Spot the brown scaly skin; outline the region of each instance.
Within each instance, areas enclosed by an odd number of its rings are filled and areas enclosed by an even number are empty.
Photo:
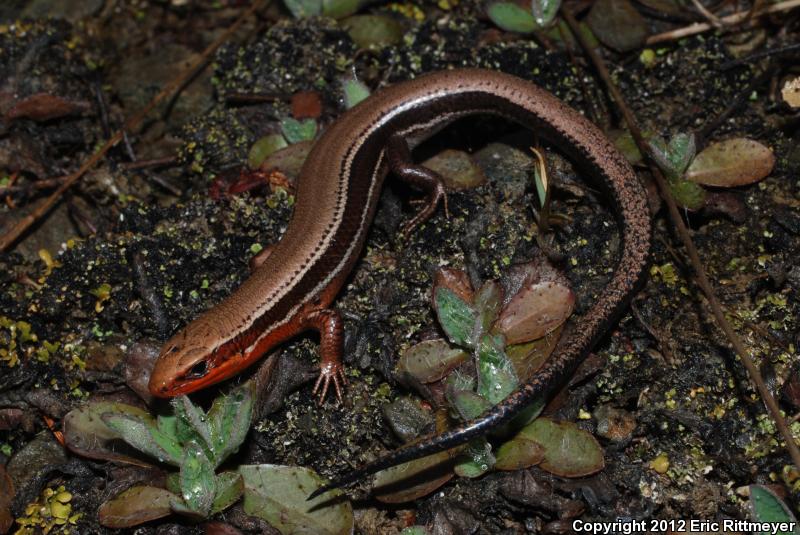
[[[338,393],[344,377],[341,361],[341,321],[330,306],[360,254],[368,228],[374,216],[382,184],[390,168],[398,177],[428,192],[429,204],[413,222],[412,227],[427,218],[443,195],[437,175],[411,162],[404,141],[413,146],[455,118],[478,113],[500,115],[523,125],[557,146],[606,193],[620,225],[622,250],[615,273],[578,328],[567,334],[537,376],[483,415],[443,434],[425,438],[344,475],[314,493],[313,497],[389,467],[462,444],[513,418],[533,401],[541,399],[567,378],[626,306],[642,276],[650,248],[650,219],[644,191],[626,160],[597,127],[549,93],[524,80],[494,71],[466,69],[434,73],[384,89],[347,112],[323,134],[310,154],[298,180],[295,212],[285,235],[264,262],[235,293],[188,325],[164,345],[151,377],[151,393],[166,397],[198,390],[232,376],[259,359],[265,352],[307,328],[321,331],[321,375],[317,388],[333,382]]]

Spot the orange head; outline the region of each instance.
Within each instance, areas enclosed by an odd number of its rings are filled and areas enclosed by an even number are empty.
[[[155,397],[171,397],[196,391],[221,381],[241,371],[241,352],[231,343],[220,343],[220,340],[226,340],[211,323],[201,317],[188,325],[164,344],[156,361],[149,382],[149,390]]]

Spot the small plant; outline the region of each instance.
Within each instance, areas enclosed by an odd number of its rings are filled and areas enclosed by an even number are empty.
[[[487,281],[477,291],[473,291],[464,272],[443,269],[437,276],[433,291],[433,304],[440,324],[448,340],[428,340],[413,346],[403,353],[398,364],[398,373],[426,386],[427,392],[444,391],[444,399],[458,420],[476,419],[493,405],[501,402],[543,363],[555,346],[559,328],[571,313],[574,297],[564,278],[542,260],[521,266],[515,266],[502,283]],[[593,473],[603,467],[602,451],[593,437],[571,424],[555,422],[542,418],[533,421],[542,409],[543,403],[535,403],[504,431],[517,430],[517,435],[502,445],[495,455],[487,438],[476,439],[457,452],[440,454],[435,463],[446,461],[458,452],[453,471],[461,477],[478,477],[492,468],[510,470],[540,464],[543,468],[568,477]],[[407,421],[421,421],[425,416],[406,401],[399,400],[386,412],[394,429],[415,428]],[[393,484],[411,474],[421,473],[423,465],[433,462],[430,457],[414,461],[376,479],[382,485]],[[429,485],[417,485],[412,492],[407,490],[382,496],[378,490],[378,498],[390,502],[406,501],[430,492],[449,479],[440,477]]]
[[[179,467],[180,471],[169,476],[167,480],[168,490],[175,495],[169,499],[169,505],[173,512],[203,518],[223,510],[237,501],[243,492],[243,482],[238,472],[223,472],[216,475],[215,470],[233,453],[237,451],[249,430],[255,398],[254,385],[252,381],[237,387],[229,394],[216,399],[207,413],[192,403],[187,396],[179,396],[172,401],[173,415],[159,416],[155,420],[134,414],[118,413],[107,413],[102,416],[104,423],[130,445],[162,462]]]
[[[216,399],[208,412],[193,404],[187,396],[181,396],[171,400],[172,414],[153,416],[138,407],[107,401],[91,403],[72,411],[65,417],[64,432],[66,445],[76,453],[93,458],[141,466],[150,466],[119,444],[121,440],[134,449],[180,469],[167,475],[165,488],[149,485],[135,485],[101,505],[98,514],[100,524],[113,528],[126,528],[176,513],[196,519],[204,519],[222,511],[244,497],[243,507],[247,513],[264,519],[282,533],[287,534],[313,526],[310,531],[322,535],[345,535],[353,530],[352,506],[347,501],[322,507],[330,495],[307,501],[306,497],[324,483],[315,472],[304,468],[275,465],[243,465],[218,473],[217,469],[241,446],[250,428],[256,396],[254,381],[249,381]]]

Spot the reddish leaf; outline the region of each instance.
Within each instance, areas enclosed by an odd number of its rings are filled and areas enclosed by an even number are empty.
[[[315,119],[321,116],[322,108],[322,104],[320,96],[316,91],[306,91],[295,93],[291,99],[291,112],[293,117],[297,119],[311,118]]]
[[[38,93],[18,101],[13,106],[6,114],[6,119],[10,121],[21,118],[27,118],[35,121],[42,122],[57,118],[81,113],[89,109],[89,105],[84,102],[73,102],[58,96],[51,95],[44,93]]]
[[[435,275],[431,296],[436,296],[436,289],[441,286],[447,287],[449,289],[465,302],[472,303],[473,297],[473,290],[468,275],[464,271],[453,268],[441,268]]]

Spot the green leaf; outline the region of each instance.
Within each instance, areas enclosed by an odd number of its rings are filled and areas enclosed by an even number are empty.
[[[229,394],[216,398],[208,414],[209,425],[211,432],[211,447],[215,467],[222,463],[227,457],[236,452],[248,433],[253,416],[256,393],[254,381],[250,380],[232,390]]]
[[[753,517],[755,522],[764,523],[790,523],[795,529],[787,531],[777,531],[775,535],[796,535],[800,534],[797,521],[795,517],[785,503],[779,498],[768,488],[760,485],[750,485],[750,505]],[[769,533],[767,532],[760,532],[763,534]]]
[[[400,535],[429,535],[429,533],[424,526],[410,526],[412,527],[407,527],[403,529],[400,533]]]
[[[670,140],[669,147],[669,157],[671,166],[677,172],[679,176],[683,176],[690,163],[694,159],[696,152],[695,138],[693,133],[688,134],[682,133],[678,133]]]
[[[295,18],[302,18],[321,15],[322,9],[322,0],[283,0],[286,6]]]
[[[137,485],[126,490],[115,497],[103,503],[98,510],[98,520],[101,525],[114,529],[123,529],[168,516],[172,513],[170,506],[170,500],[177,497],[165,489],[149,486]]]
[[[656,136],[649,140],[652,156],[659,167],[664,173],[668,179],[674,181],[682,179],[685,172],[695,155],[696,149],[694,134],[677,133],[670,141],[668,145],[662,140]]]
[[[322,0],[322,14],[327,17],[338,19],[343,18],[356,13],[361,6],[362,2],[361,0]]]
[[[466,420],[471,420],[477,418],[489,409],[492,405],[487,399],[480,395],[469,390],[458,390],[448,396],[449,401],[456,409],[461,417]]]
[[[472,478],[476,478],[488,472],[495,465],[495,458],[491,451],[491,446],[484,437],[480,437],[469,442],[461,457],[463,459],[455,465],[454,469],[455,473],[461,477]]]
[[[703,206],[707,194],[705,189],[693,182],[682,180],[674,180],[669,182],[670,191],[678,205],[692,210],[697,210]]]
[[[308,468],[272,465],[246,465],[238,468],[244,480],[244,502],[243,506],[245,513],[265,520],[284,535],[295,534],[348,535],[352,532],[354,525],[353,511],[349,501],[334,499],[343,495],[340,491],[333,491],[307,502],[307,497],[324,483],[319,476]]]
[[[405,373],[424,383],[431,383],[441,379],[466,360],[469,356],[463,350],[451,347],[448,342],[442,339],[424,341],[414,345],[403,351],[397,364],[397,373]]]
[[[522,437],[518,437],[508,441],[501,445],[497,453],[495,467],[499,470],[506,470],[510,471],[523,469],[537,464],[543,461],[545,456],[545,450],[540,444]]]
[[[535,20],[539,27],[543,27],[549,25],[554,19],[561,5],[561,0],[532,0],[531,5],[531,10]]]
[[[259,139],[252,145],[248,155],[248,167],[251,169],[258,169],[261,164],[265,161],[267,157],[281,149],[287,147],[288,145],[284,137],[279,134],[270,134]]]
[[[130,415],[145,420],[152,418],[147,412],[137,407],[115,402],[93,402],[72,410],[64,418],[64,433],[65,445],[74,453],[94,459],[108,460],[148,467],[152,464],[135,457],[138,453],[126,444],[121,444],[122,436],[106,424],[103,418],[104,414]]]
[[[507,2],[501,1],[490,4],[487,9],[487,14],[494,24],[507,31],[526,34],[534,32],[540,27],[532,13],[513,2]]]
[[[363,100],[367,98],[370,94],[369,88],[359,80],[353,79],[343,81],[343,91],[345,99],[345,105],[348,110]]]
[[[378,49],[397,44],[402,40],[404,32],[403,27],[398,21],[388,15],[355,15],[343,20],[340,24],[348,33],[355,44],[362,49]]]
[[[202,441],[206,446],[210,448],[212,443],[211,433],[206,414],[198,407],[192,403],[188,396],[183,395],[177,397],[172,400],[172,407],[177,418],[176,427],[176,431],[181,439],[181,441],[185,443],[191,440],[195,440]],[[181,425],[185,426],[182,431]],[[185,429],[186,426],[191,429]]]
[[[242,496],[244,489],[244,482],[240,473],[236,471],[226,471],[216,476],[216,493],[211,508],[211,516],[226,509],[235,503]]]
[[[141,417],[128,414],[122,414],[106,413],[101,417],[108,427],[117,432],[122,439],[135,448],[164,462],[180,467],[181,458],[183,453],[179,445],[173,438],[159,430],[151,417]]]
[[[194,441],[190,441],[185,447],[180,472],[180,482],[182,497],[187,507],[201,516],[208,517],[216,492],[216,479],[213,466],[202,446]]]
[[[520,438],[533,441],[541,445],[544,449],[544,459],[540,465],[541,468],[561,477],[583,477],[598,472],[604,468],[603,450],[591,434],[579,428],[571,422],[558,422],[545,418],[538,418],[520,431],[514,439]]]
[[[472,335],[476,320],[477,314],[475,310],[447,287],[437,287],[435,293],[435,301],[437,316],[442,327],[451,342],[462,347],[473,347]]]
[[[288,117],[281,121],[282,132],[287,141],[291,144],[314,139],[317,129],[317,123],[312,117],[301,121]]]
[[[519,382],[514,370],[513,365],[503,349],[504,345],[503,337],[499,335],[486,335],[482,337],[478,352],[478,393],[485,398],[493,405],[505,399],[518,386]]]

